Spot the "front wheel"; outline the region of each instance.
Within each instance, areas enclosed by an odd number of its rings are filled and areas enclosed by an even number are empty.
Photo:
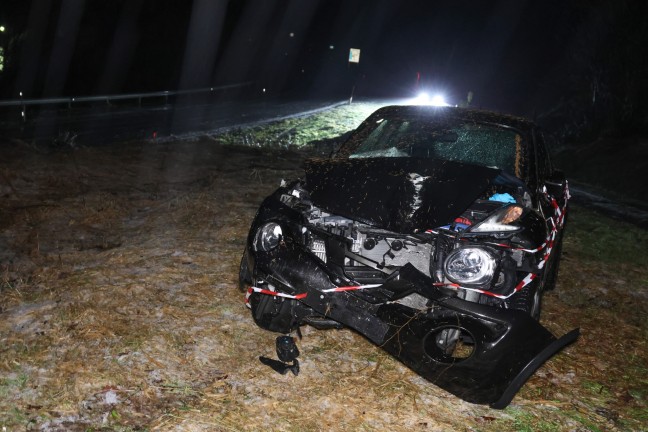
[[[523,288],[523,289],[507,300],[507,305],[509,309],[520,310],[528,314],[537,321],[539,320],[541,312],[542,292],[541,286],[537,283],[531,283]]]
[[[561,259],[562,249],[562,235],[560,239],[556,244],[555,249],[551,258],[551,264],[549,270],[544,279],[543,288],[544,291],[549,291],[554,289],[556,282],[560,263]]]
[[[296,311],[299,303],[295,300],[290,300],[271,296],[257,293],[250,294],[249,303],[251,308],[254,321],[260,327],[270,331],[287,334],[297,327],[299,321],[296,315]]]
[[[244,292],[253,284],[252,275],[249,269],[248,258],[248,252],[246,247],[240,263],[239,274],[239,289]]]

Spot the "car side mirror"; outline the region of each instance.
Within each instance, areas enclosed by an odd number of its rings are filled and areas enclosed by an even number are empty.
[[[566,179],[563,171],[559,170],[554,170],[550,176],[545,179],[545,185],[549,194],[553,197],[557,199],[560,205],[564,205],[564,198],[566,183]]]

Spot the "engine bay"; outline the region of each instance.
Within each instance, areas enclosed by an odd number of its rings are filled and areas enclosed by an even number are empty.
[[[535,264],[535,256],[518,249],[494,247],[496,241],[502,243],[502,234],[471,235],[470,229],[513,202],[521,202],[529,206],[523,191],[515,195],[499,192],[491,194],[498,199],[478,199],[449,224],[407,234],[387,230],[346,217],[329,213],[312,203],[308,192],[297,181],[280,197],[283,203],[299,211],[303,216],[302,240],[307,249],[327,266],[339,269],[346,279],[356,284],[383,284],[392,277],[398,278],[398,270],[409,264],[441,286],[447,286],[453,296],[478,303],[508,307],[509,303],[496,297],[510,294],[523,273]],[[480,250],[486,250],[486,259],[493,259],[492,277],[485,282],[475,283],[470,286],[497,294],[491,296],[475,291],[457,289],[457,281],[449,279],[444,268],[448,257],[456,250],[470,246]],[[504,241],[524,243],[524,239],[518,239],[513,233]]]

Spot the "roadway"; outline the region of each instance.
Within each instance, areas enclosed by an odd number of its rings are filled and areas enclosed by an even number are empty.
[[[93,145],[140,139],[185,136],[189,134],[200,134],[252,124],[266,122],[328,108],[343,103],[339,101],[323,100],[300,101],[264,98],[241,101],[223,100],[197,104],[163,103],[147,106],[129,106],[100,103],[93,106],[31,109],[26,112],[26,121],[21,118],[21,111],[19,107],[4,108],[0,114],[0,134],[5,138],[19,139],[30,142],[53,142],[57,140],[73,140],[76,145]]]

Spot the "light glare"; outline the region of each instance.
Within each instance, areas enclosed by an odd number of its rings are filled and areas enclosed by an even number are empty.
[[[425,92],[421,92],[414,100],[414,103],[417,104],[422,105],[426,105],[430,103],[429,95]]]
[[[425,92],[420,92],[418,96],[411,100],[409,104],[418,105],[425,105],[430,106],[445,107],[450,106],[445,100],[444,96],[440,94],[437,94],[430,98],[429,94]]]
[[[449,105],[445,100],[444,96],[439,94],[438,94],[434,96],[430,102],[431,105],[436,106],[449,106]]]

